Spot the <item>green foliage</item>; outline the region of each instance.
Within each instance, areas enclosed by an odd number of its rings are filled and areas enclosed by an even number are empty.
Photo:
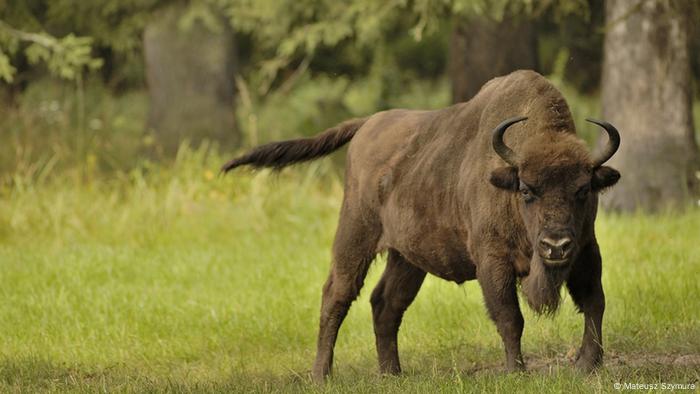
[[[0,77],[7,82],[12,82],[14,75],[17,69],[11,65],[9,57],[0,49]]]
[[[26,48],[25,53],[30,64],[45,63],[51,73],[65,79],[74,80],[81,71],[83,67],[90,69],[98,69],[102,64],[102,60],[91,57],[91,48],[92,38],[88,37],[77,37],[73,34],[69,34],[61,39],[52,40],[51,44],[47,46],[37,43],[33,43]]]
[[[487,1],[483,0],[391,0],[387,1],[357,0],[347,2],[327,0],[212,0],[229,18],[234,29],[252,36],[260,53],[260,72],[267,87],[276,78],[279,72],[299,57],[314,57],[321,48],[336,47],[350,41],[356,52],[366,48],[389,48],[398,41],[393,32],[398,31],[404,36],[419,42],[427,36],[446,33],[445,27],[453,15],[464,18],[485,17],[501,20],[506,12],[528,16],[538,15],[551,8],[559,9],[558,14],[587,13],[587,2],[583,0],[554,0],[543,2],[512,0]]]
[[[46,8],[45,16],[38,21],[49,29],[58,33],[73,32],[91,37],[96,45],[109,48],[118,54],[139,53],[141,46],[141,33],[155,8],[172,2],[165,0],[107,0],[93,1],[71,0],[41,0],[42,6]]]
[[[328,0],[200,0],[189,2],[180,24],[183,29],[198,21],[215,30],[220,30],[223,14],[249,48],[254,48],[241,63],[245,79],[257,81],[257,89],[262,96],[283,82],[285,73],[306,58],[312,62],[323,50],[334,62],[341,51],[352,53],[341,60],[360,66],[352,78],[365,79],[373,63],[372,58],[378,48],[384,48],[385,56],[394,57],[409,68],[418,69],[426,59],[406,63],[400,52],[409,53],[427,38],[430,43],[421,47],[434,49],[429,58],[439,59],[431,66],[431,78],[443,72],[449,21],[454,15],[461,18],[486,17],[498,20],[507,12],[529,16],[537,16],[552,8],[557,15],[587,15],[587,2],[582,0],[550,0],[542,2],[527,0],[392,0],[388,1],[358,0],[343,2]],[[0,3],[0,19],[19,24],[11,29],[22,34],[33,34],[47,45],[22,44],[0,39],[0,77],[9,82],[16,71],[19,53],[25,53],[30,61],[45,63],[53,74],[74,79],[79,71],[98,68],[100,59],[109,63],[105,73],[136,79],[144,73],[141,55],[141,32],[156,10],[176,4],[165,0],[106,0],[95,2],[76,0],[32,1]]]
[[[91,71],[99,68],[105,59],[93,52],[94,47],[107,48],[117,56],[127,59],[141,56],[141,33],[153,10],[160,5],[169,3],[165,0],[110,0],[92,1],[70,0],[30,0],[0,2],[0,76],[7,82],[12,82],[16,69],[12,64],[25,55],[30,64],[45,64],[52,75],[71,80],[75,79],[85,71]]]
[[[68,80],[75,80],[84,68],[92,70],[99,68],[103,60],[92,57],[91,52],[92,37],[78,37],[71,33],[61,38],[56,38],[46,33],[30,33],[16,29],[0,19],[0,76],[7,82],[12,82],[16,69],[10,63],[9,55],[15,54],[21,48],[30,64],[46,63],[48,69],[52,74]]]
[[[329,0],[282,1],[274,0],[220,0],[219,2],[234,28],[238,31],[252,35],[256,43],[263,52],[261,63],[260,72],[267,81],[273,80],[279,71],[301,54],[313,56],[320,47],[330,47],[338,45],[345,40],[352,38],[358,46],[376,44],[391,25],[388,20],[396,17],[395,11],[405,5],[404,0],[393,0],[385,2],[367,1],[340,2]]]

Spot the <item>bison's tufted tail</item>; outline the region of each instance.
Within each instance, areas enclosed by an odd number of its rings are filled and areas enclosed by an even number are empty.
[[[279,169],[292,164],[312,160],[330,153],[338,149],[350,141],[361,126],[366,122],[367,118],[353,119],[343,122],[336,126],[328,129],[314,137],[297,139],[270,143],[256,147],[242,156],[233,159],[226,163],[220,170],[224,173],[243,165],[250,165],[256,168],[269,167]]]

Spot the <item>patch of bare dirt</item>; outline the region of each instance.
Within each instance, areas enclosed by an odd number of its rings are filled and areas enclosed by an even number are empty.
[[[672,354],[650,353],[623,353],[605,352],[603,363],[604,367],[614,369],[624,367],[631,367],[635,368],[649,366],[686,367],[700,367],[700,354]],[[539,357],[526,358],[527,370],[544,371],[555,369],[559,367],[570,367],[573,363],[575,359],[575,351],[571,351],[566,356],[547,358],[537,358]]]

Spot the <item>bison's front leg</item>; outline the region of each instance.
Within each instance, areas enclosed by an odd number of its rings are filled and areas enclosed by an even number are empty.
[[[505,260],[490,260],[479,266],[477,272],[477,278],[481,287],[490,317],[495,323],[505,346],[506,358],[506,367],[508,371],[517,371],[526,369],[521,352],[521,338],[524,325],[524,320],[519,307],[516,289],[516,278],[515,273],[511,265],[507,264]]]
[[[570,293],[580,312],[584,313],[584,331],[582,343],[575,362],[576,368],[587,372],[592,370],[601,364],[603,356],[602,335],[602,322],[605,306],[605,299],[601,281],[601,258],[597,244],[594,240],[590,245],[584,248],[573,266],[567,284]]]

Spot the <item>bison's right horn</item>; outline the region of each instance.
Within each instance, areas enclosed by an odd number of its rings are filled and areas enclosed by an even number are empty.
[[[522,121],[528,119],[527,117],[515,117],[517,118],[512,118],[505,121],[500,124],[494,129],[492,139],[492,146],[496,153],[506,162],[512,166],[517,167],[516,154],[507,146],[505,144],[503,140],[504,134],[508,127],[514,124]]]
[[[594,168],[599,167],[608,160],[615,154],[619,147],[620,143],[620,137],[619,133],[616,128],[609,123],[604,121],[601,121],[589,118],[586,118],[586,121],[593,123],[605,129],[608,135],[609,140],[605,148],[599,155],[594,158],[593,163]]]

